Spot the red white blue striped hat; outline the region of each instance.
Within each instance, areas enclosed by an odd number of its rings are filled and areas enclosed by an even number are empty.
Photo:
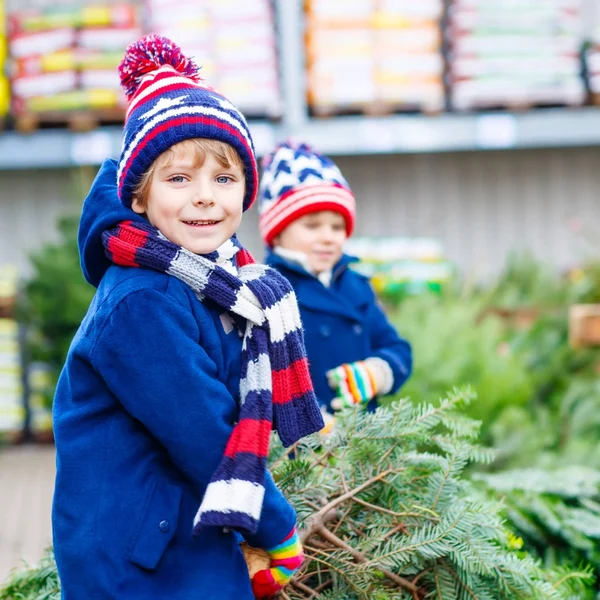
[[[260,188],[259,215],[259,227],[262,238],[268,246],[272,246],[274,238],[296,219],[308,213],[329,210],[341,213],[345,220],[347,236],[351,236],[355,222],[355,198],[346,180],[339,169],[331,159],[315,152],[305,143],[298,144],[288,141],[276,147],[274,151],[263,159],[263,173]]]
[[[248,209],[256,198],[258,187],[258,172],[253,142],[247,123],[241,112],[224,97],[204,82],[198,75],[198,66],[189,58],[183,55],[180,48],[170,39],[150,33],[128,47],[119,68],[121,83],[129,102],[125,120],[123,145],[118,167],[118,188],[121,201],[127,206],[131,206],[133,191],[143,175],[160,155],[174,145],[188,139],[201,138],[217,140],[227,143],[237,151],[245,167],[246,189],[244,200],[244,210]]]

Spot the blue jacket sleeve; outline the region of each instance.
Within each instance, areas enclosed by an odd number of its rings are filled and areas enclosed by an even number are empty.
[[[386,361],[392,370],[394,381],[390,394],[396,393],[409,377],[412,371],[412,350],[408,341],[399,336],[395,328],[391,325],[379,304],[369,284],[367,282],[372,299],[369,305],[367,321],[371,339],[371,345],[374,350],[373,355]]]
[[[145,288],[129,294],[115,308],[97,338],[91,353],[92,363],[127,412],[142,423],[167,451],[174,463],[202,496],[211,477],[221,460],[238,412],[236,403],[224,384],[218,378],[217,367],[198,342],[200,335],[198,324],[190,310],[162,291]],[[255,545],[268,548],[277,544],[291,531],[296,519],[295,512],[267,472],[264,503],[257,533],[251,537]]]

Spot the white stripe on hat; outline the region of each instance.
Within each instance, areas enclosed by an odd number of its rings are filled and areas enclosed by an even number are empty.
[[[353,194],[348,190],[332,185],[324,185],[320,186],[311,186],[299,189],[278,202],[271,210],[267,211],[261,215],[260,220],[261,227],[269,228],[287,217],[299,208],[318,202],[333,202],[340,205],[350,212],[354,212],[355,208],[355,200]]]
[[[331,196],[321,195],[318,197],[309,197],[295,203],[276,219],[272,219],[266,224],[259,218],[259,224],[261,235],[265,238],[269,236],[271,232],[282,222],[306,207],[318,204],[326,203],[330,205],[338,205],[341,212],[353,214],[354,208],[336,196]]]
[[[204,86],[199,85],[190,78],[178,75],[174,75],[168,77],[162,78],[154,82],[137,95],[133,99],[126,113],[126,119],[137,106],[143,102],[145,98],[155,92],[167,87],[178,84],[184,84],[188,87],[193,88],[203,88]],[[166,70],[176,72],[171,66],[166,69],[162,68],[151,74],[155,75],[162,71]]]
[[[250,149],[252,149],[252,144],[249,135],[241,122],[225,111],[210,107],[190,105],[167,110],[157,116],[146,124],[127,145],[122,154],[118,170],[118,180],[120,180],[125,166],[131,155],[142,140],[154,127],[171,118],[186,115],[194,115],[211,116],[226,122],[242,134]]]

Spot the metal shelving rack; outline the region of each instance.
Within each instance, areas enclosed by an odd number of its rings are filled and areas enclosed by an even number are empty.
[[[466,114],[445,113],[438,116],[396,115],[381,117],[351,116],[316,119],[309,116],[305,93],[303,0],[274,0],[277,18],[281,81],[284,106],[283,118],[279,124],[263,121],[249,122],[259,155],[270,150],[276,142],[287,137],[298,138],[331,155],[392,154],[410,154],[424,152],[476,151],[486,149],[521,149],[600,146],[600,109],[595,107],[546,109],[515,113],[506,112]],[[7,131],[0,134],[0,170],[56,168],[85,164],[99,164],[106,156],[117,157],[120,151],[121,129],[117,127],[106,127],[87,133],[77,133],[66,130],[43,130],[28,134]]]

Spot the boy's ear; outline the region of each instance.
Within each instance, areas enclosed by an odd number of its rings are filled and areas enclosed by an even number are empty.
[[[137,196],[133,196],[132,201],[132,210],[138,214],[145,214],[146,210],[144,206],[142,206],[142,204]]]

